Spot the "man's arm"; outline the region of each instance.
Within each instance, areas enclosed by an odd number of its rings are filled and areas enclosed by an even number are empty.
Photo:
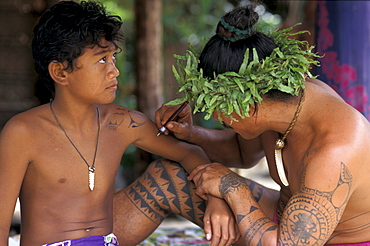
[[[303,242],[308,245],[324,245],[330,237],[337,225],[340,219],[348,201],[353,191],[353,178],[350,169],[347,165],[336,158],[323,158],[320,160],[316,159],[308,162],[302,174],[298,189],[290,199],[284,210],[280,225],[278,225],[265,215],[258,203],[255,201],[245,179],[230,171],[226,168],[219,164],[214,164],[198,167],[189,177],[195,181],[198,188],[197,191],[199,195],[210,194],[224,198],[228,203],[236,216],[240,231],[244,242],[248,245],[297,245]],[[326,164],[323,164],[322,160],[326,160]]]
[[[28,163],[26,158],[27,148],[27,143],[30,144],[27,140],[27,135],[28,135],[22,122],[12,119],[5,126],[0,134],[0,212],[0,245],[8,245],[9,231],[16,202],[27,167]]]
[[[199,126],[193,125],[192,115],[190,106],[187,106],[179,115],[178,119],[167,124],[167,127],[175,137],[184,141],[200,146],[211,160],[222,163],[228,166],[237,167],[251,167],[258,163],[258,162],[264,155],[260,138],[258,138],[251,140],[245,140],[232,130],[219,130],[207,129]],[[161,126],[177,108],[177,106],[162,106],[156,113],[156,122],[157,128]],[[167,135],[170,132],[166,131]]]
[[[208,129],[198,126],[192,125],[192,138],[188,141],[201,147],[212,161],[219,162],[230,167],[247,167],[245,168],[253,167],[264,155],[260,137],[250,140],[243,139],[240,135],[231,130],[218,130]]]

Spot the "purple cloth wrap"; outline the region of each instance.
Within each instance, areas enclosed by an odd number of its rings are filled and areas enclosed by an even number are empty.
[[[112,233],[106,236],[92,236],[78,239],[68,240],[65,241],[48,244],[42,245],[45,246],[118,246],[119,244],[116,236]]]

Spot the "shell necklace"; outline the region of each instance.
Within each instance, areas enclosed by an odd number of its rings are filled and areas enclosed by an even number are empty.
[[[287,178],[285,174],[283,161],[282,158],[282,150],[285,146],[285,140],[295,124],[302,108],[305,95],[305,92],[303,88],[301,97],[296,111],[294,115],[293,119],[288,128],[282,137],[277,139],[275,143],[275,161],[279,177],[284,186],[289,186],[289,183]]]
[[[98,122],[98,131],[96,143],[94,156],[93,158],[93,162],[91,166],[89,164],[67,133],[59,121],[53,109],[52,104],[53,100],[51,98],[50,103],[50,108],[53,115],[57,123],[69,141],[78,153],[87,166],[89,174],[88,179],[89,188],[91,191],[94,190],[95,182],[95,162],[98,148],[98,144],[100,136],[100,112],[98,108],[99,107],[96,107]]]

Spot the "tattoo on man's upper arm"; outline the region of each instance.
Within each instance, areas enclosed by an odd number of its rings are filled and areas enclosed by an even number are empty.
[[[305,171],[304,173],[300,191],[295,194],[290,200],[284,212],[285,214],[282,219],[280,228],[281,232],[281,241],[282,245],[318,245],[325,244],[338,223],[344,210],[350,196],[352,183],[352,176],[347,166],[343,162],[340,165],[340,175],[336,187],[330,191],[324,191],[310,188],[306,186],[304,181],[305,175]]]

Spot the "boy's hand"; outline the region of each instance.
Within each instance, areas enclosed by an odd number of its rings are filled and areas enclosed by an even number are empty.
[[[206,235],[207,240],[211,240],[211,246],[228,246],[234,243],[239,240],[240,236],[239,230],[235,220],[235,217],[227,203],[222,199],[221,199],[208,195],[208,202],[204,217],[204,231]]]
[[[191,108],[188,104],[179,114],[176,121],[170,121],[165,127],[168,129],[162,134],[167,135],[172,132],[176,138],[187,141],[190,141],[192,132],[193,121],[192,116]],[[181,105],[163,105],[155,112],[155,122],[157,127],[160,129],[163,125],[179,107]]]

